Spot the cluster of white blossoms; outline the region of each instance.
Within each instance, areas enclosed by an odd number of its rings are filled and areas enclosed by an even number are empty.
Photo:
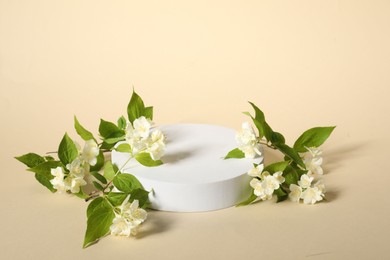
[[[290,189],[289,198],[293,201],[298,202],[302,199],[305,204],[313,204],[320,201],[324,198],[325,189],[325,185],[319,180],[314,183],[313,182],[316,176],[323,174],[323,170],[321,166],[323,161],[322,156],[321,158],[322,152],[319,148],[310,148],[306,147],[307,152],[302,155],[304,163],[308,172],[307,174],[303,174],[298,182],[298,185],[292,183],[289,188]]]
[[[154,160],[159,160],[163,155],[165,151],[165,137],[161,130],[157,129],[152,129],[153,122],[143,116],[133,121],[132,125],[129,121],[126,128],[126,140],[129,144],[132,150],[133,156],[139,153],[145,152],[150,154],[151,158]]]
[[[302,155],[307,171],[307,173],[302,175],[298,181],[298,185],[294,184],[290,184],[289,188],[290,190],[289,197],[291,201],[298,202],[302,200],[304,204],[313,204],[319,201],[323,200],[325,191],[326,193],[325,186],[321,180],[314,182],[315,176],[324,174],[321,167],[322,161],[322,156],[321,158],[322,151],[317,148],[307,148],[308,152]],[[248,175],[254,178],[250,181],[250,186],[254,189],[254,193],[259,199],[264,200],[271,199],[275,190],[279,189],[280,185],[285,181],[281,171],[276,172],[272,175],[268,172],[264,171],[264,166],[261,164],[248,171]]]
[[[322,152],[319,148],[313,148],[315,147],[310,148],[306,147],[307,151],[309,152],[304,153],[302,157],[307,170],[308,170],[308,175],[318,174],[321,175],[323,174],[323,170],[321,166],[323,161],[322,156],[321,158]]]
[[[99,153],[99,149],[97,143],[93,140],[86,141],[83,149],[81,150],[80,146],[76,144],[78,148],[80,154],[71,163],[66,165],[66,169],[69,170],[69,174],[65,174],[62,167],[51,169],[51,174],[55,177],[50,181],[53,186],[58,192],[65,192],[69,191],[72,193],[76,193],[80,192],[80,187],[87,184],[85,177],[89,172],[90,166],[96,165],[97,161],[97,157]]]
[[[290,184],[290,188],[289,186],[290,191],[289,196],[290,200],[297,202],[298,202],[302,199],[305,204],[313,204],[323,199],[325,191],[325,187],[324,185],[320,180],[312,184],[314,177],[306,174],[303,174],[298,182],[298,185],[294,184]]]
[[[272,175],[266,171],[262,172],[263,170],[263,165],[259,165],[250,170],[248,173],[251,177],[255,177],[250,181],[250,185],[254,190],[254,194],[262,200],[266,200],[271,199],[273,194],[275,190],[279,189],[280,185],[286,180],[282,175],[281,171],[276,172]]]
[[[139,225],[145,221],[147,217],[147,212],[143,209],[139,207],[139,201],[135,200],[131,203],[128,202],[130,197],[128,195],[119,208],[118,206],[119,213],[115,212],[115,217],[111,226],[110,227],[111,235],[124,236],[130,237],[128,236],[132,235],[136,235],[138,230]]]
[[[244,122],[241,129],[237,132],[236,136],[236,140],[239,145],[239,149],[245,154],[245,158],[253,158],[257,155],[261,155],[260,144],[259,144],[254,131],[250,124],[248,122]]]

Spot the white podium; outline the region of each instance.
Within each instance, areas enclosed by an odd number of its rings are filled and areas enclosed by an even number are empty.
[[[149,196],[152,208],[158,210],[180,212],[194,212],[215,210],[230,207],[244,200],[250,195],[251,189],[249,185],[250,177],[245,173],[252,168],[254,163],[262,163],[264,158],[246,159],[222,159],[226,154],[237,146],[235,139],[235,130],[220,126],[196,124],[173,124],[159,127],[167,137],[166,144],[166,152],[162,159],[163,165],[155,167],[145,167],[132,159],[121,172],[130,173],[137,177],[147,191],[152,191]],[[112,151],[112,162],[120,168],[129,158],[130,154]]]

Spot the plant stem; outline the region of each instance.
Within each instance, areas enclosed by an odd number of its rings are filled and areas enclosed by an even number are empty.
[[[86,198],[85,201],[86,202],[87,202],[92,199],[96,198],[100,196],[100,194],[94,194],[96,195],[92,195]]]
[[[90,193],[90,196],[85,199],[85,202],[88,202],[90,200],[100,196],[100,193],[104,194],[104,192],[97,191],[94,191]],[[130,156],[127,160],[117,172],[115,173],[114,177],[114,179],[116,175],[121,172],[126,165],[133,157],[134,156]],[[104,191],[112,184],[113,180],[112,180],[106,184],[103,188]],[[94,194],[97,193],[99,194]]]
[[[275,150],[277,150],[277,148],[275,146],[271,145],[266,142],[262,141],[259,141],[259,143],[266,146]]]

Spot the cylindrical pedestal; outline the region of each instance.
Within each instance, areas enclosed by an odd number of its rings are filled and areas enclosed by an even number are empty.
[[[135,175],[148,191],[152,191],[149,196],[152,208],[157,210],[181,212],[211,211],[232,206],[246,199],[250,194],[251,190],[249,184],[250,178],[246,172],[253,167],[253,163],[261,163],[264,158],[246,159],[222,159],[228,152],[237,146],[235,139],[235,130],[219,126],[195,124],[176,124],[159,127],[167,137],[166,153],[162,158],[164,164],[156,167],[146,167],[132,160],[121,171]],[[130,154],[112,151],[112,161],[120,168],[127,160]]]

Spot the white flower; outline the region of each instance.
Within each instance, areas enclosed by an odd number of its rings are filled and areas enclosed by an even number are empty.
[[[322,150],[320,148],[312,147],[304,147],[309,151],[304,155],[309,156],[309,154],[312,158],[321,156],[322,154]]]
[[[80,187],[85,185],[88,183],[84,179],[84,173],[85,169],[81,166],[81,162],[79,159],[75,159],[72,163],[67,165],[67,168],[70,172],[66,178],[61,166],[51,170],[51,174],[56,177],[49,181],[57,191],[62,192],[70,191],[73,193],[77,193],[80,191]]]
[[[145,142],[148,148],[145,150],[150,154],[152,159],[154,160],[158,160],[162,157],[165,152],[165,137],[160,129],[156,129],[152,131],[150,136]]]
[[[99,149],[97,144],[93,139],[86,141],[82,152],[81,155],[82,160],[83,160],[89,163],[89,165],[93,166],[96,165],[97,159],[98,154],[99,156]]]
[[[134,226],[131,222],[127,221],[127,219],[120,215],[116,215],[111,226],[110,225],[110,230],[112,235],[122,236],[126,236],[129,237],[132,233],[133,228],[134,230]]]
[[[126,131],[125,129],[126,137],[125,136],[127,142],[128,140],[128,142],[134,139],[136,139],[134,129],[131,123],[129,122],[127,122]]]
[[[290,191],[289,196],[290,200],[295,202],[299,202],[300,199],[302,194],[302,188],[299,186],[294,184],[290,184],[290,188],[289,186]]]
[[[248,175],[252,177],[261,177],[261,174],[264,168],[264,165],[262,164],[257,165],[259,166],[254,167],[250,170],[248,171]]]
[[[285,180],[286,179],[282,176],[283,172],[281,171],[277,171],[279,172],[275,172],[273,175],[280,184],[282,184]]]
[[[298,202],[301,198],[305,204],[313,204],[323,199],[325,191],[325,187],[321,180],[318,181],[312,185],[312,180],[313,182],[314,177],[305,174],[301,176],[300,181],[298,181],[299,186],[294,184],[291,184],[289,188],[290,188],[290,192],[289,196],[290,200]]]
[[[134,121],[132,125],[129,121],[126,128],[126,139],[127,143],[131,146],[132,154],[133,156],[140,153],[144,152],[149,153],[153,160],[159,160],[163,155],[165,151],[165,137],[161,130],[157,129],[151,130],[152,125],[152,121],[142,116]]]
[[[269,197],[266,193],[265,195],[265,191],[263,187],[262,182],[255,178],[254,178],[250,181],[250,185],[254,190],[254,194],[261,199],[264,200],[268,199]]]
[[[135,155],[147,149],[147,139],[132,139],[128,141],[128,142],[131,147],[132,154]]]
[[[252,159],[256,157],[256,155],[261,155],[260,146],[260,144],[254,143],[255,144],[242,145],[238,147],[242,152],[244,152],[246,158]]]
[[[263,200],[270,199],[271,199],[273,194],[275,190],[279,189],[281,183],[283,183],[285,179],[281,176],[283,172],[277,172],[273,174],[275,175],[271,175],[267,172],[264,172],[260,174],[261,180],[256,179],[258,178],[253,178],[250,183],[250,185],[254,190],[254,194]]]
[[[163,155],[165,151],[165,145],[163,143],[155,142],[148,150],[152,159],[155,160],[159,160]]]
[[[151,134],[151,141],[152,143],[156,143],[156,142],[164,144],[165,142],[165,137],[161,130],[159,129],[154,129]]]
[[[140,117],[133,121],[134,133],[135,131],[136,135],[142,138],[147,138],[149,135],[150,129],[152,125],[151,120],[147,119],[143,116]]]
[[[246,145],[251,144],[254,142],[256,142],[256,136],[253,130],[253,129],[248,122],[244,122],[243,124],[242,122],[242,128],[237,132],[236,137],[236,141],[237,141],[239,145]]]
[[[147,213],[144,209],[140,208],[139,207],[139,202],[138,200],[134,200],[131,204],[129,203],[124,204],[121,208],[122,211],[124,216],[129,219],[137,226],[144,222],[145,221],[147,217]]]
[[[275,190],[279,189],[280,185],[279,181],[273,175],[271,176],[272,175],[265,177],[263,181],[262,180],[262,184],[264,191],[264,193],[267,195],[272,196],[272,195],[274,191]]]
[[[270,176],[270,173],[267,171],[263,171],[261,174],[260,178],[263,180],[268,176]]]
[[[49,181],[53,186],[54,189],[61,193],[62,192],[66,192],[67,188],[66,184],[64,182],[64,178],[65,176],[62,167],[59,167],[51,169],[51,175],[52,175],[55,177]]]
[[[111,234],[125,236],[136,235],[139,225],[145,221],[147,217],[147,212],[139,207],[139,203],[137,199],[130,203],[128,201],[130,197],[129,195],[123,202],[121,206],[119,206],[120,213],[116,215],[110,228]]]
[[[256,193],[256,188],[260,187],[261,185],[261,181],[256,178],[254,178],[250,181],[250,185],[255,191],[255,195]]]
[[[308,172],[307,174],[309,175],[316,174],[322,175],[323,174],[323,170],[321,166],[323,161],[321,157],[317,157],[309,159],[304,159],[304,163]]]
[[[313,187],[315,187],[319,189],[323,194],[326,192],[326,188],[324,184],[323,184],[321,180],[319,180],[315,183],[314,183]]]
[[[76,193],[80,192],[80,187],[85,185],[88,183],[83,179],[85,178],[80,177],[76,177],[72,175],[69,175],[65,180],[65,186],[66,184],[68,191],[69,189],[72,193]]]
[[[312,182],[314,178],[307,175],[308,174],[303,174],[300,179],[300,181],[298,181],[298,185],[303,188],[306,189],[304,188],[308,188],[310,187]]]
[[[244,122],[241,129],[237,132],[236,137],[236,141],[238,142],[239,146],[238,148],[243,152],[244,152],[246,158],[253,158],[257,155],[261,155],[260,146],[260,145],[257,141],[255,133],[252,128],[248,122]]]
[[[318,188],[319,187],[309,187],[304,191],[302,192],[302,196],[301,196],[305,204],[313,204],[317,202],[322,200],[324,195],[323,194]]]
[[[69,164],[66,165],[66,167],[70,172],[69,174],[76,178],[83,178],[85,175],[86,169],[83,167],[82,162],[79,158],[77,158]]]
[[[87,183],[84,178],[85,176],[89,171],[89,164],[85,161],[81,159],[83,155],[81,155],[70,163],[66,165],[66,167],[69,171],[69,175],[64,179],[65,186],[67,191],[71,191],[71,193],[77,193],[80,191],[80,187],[86,185]]]
[[[308,171],[308,175],[317,174],[323,175],[323,170],[321,166],[323,161],[322,157],[320,157],[322,153],[321,149],[312,147],[311,148],[305,147],[309,151],[303,154],[303,161]]]
[[[56,168],[52,168],[51,171],[51,176],[52,174],[55,178],[62,179],[63,179],[65,175],[64,174],[62,167],[58,167]]]

